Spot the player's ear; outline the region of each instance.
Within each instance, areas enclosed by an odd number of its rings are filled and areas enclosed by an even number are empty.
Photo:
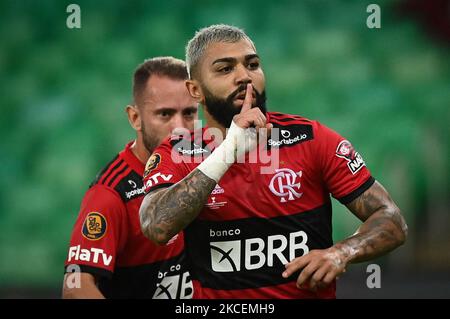
[[[204,102],[204,97],[203,92],[197,80],[186,80],[186,86],[190,95],[194,98],[197,102],[202,103]]]
[[[125,109],[126,113],[127,113],[129,122],[131,126],[132,126],[134,130],[139,131],[141,130],[141,117],[139,108],[135,105],[127,105]]]

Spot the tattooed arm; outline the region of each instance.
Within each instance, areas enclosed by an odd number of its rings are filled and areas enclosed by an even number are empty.
[[[361,262],[373,259],[391,251],[405,242],[407,234],[407,225],[399,209],[381,184],[376,181],[367,191],[346,206],[363,222],[354,235],[341,242],[336,244],[335,247],[343,251],[344,255],[348,262]]]
[[[398,208],[380,183],[376,182],[361,195],[346,206],[363,222],[355,234],[327,249],[315,250],[286,264],[286,270],[282,277],[288,277],[301,268],[302,270],[297,280],[297,286],[302,289],[307,281],[310,289],[314,290],[328,285],[339,275],[344,272],[347,264],[365,261],[378,257],[391,251],[405,242],[407,234],[407,225]]]
[[[165,244],[174,236],[178,233],[194,220],[201,210],[206,202],[208,197],[216,185],[216,181],[207,176],[199,170],[195,169],[188,175],[184,179],[168,188],[155,191],[146,195],[140,207],[140,219],[142,232],[146,237],[159,244]]]

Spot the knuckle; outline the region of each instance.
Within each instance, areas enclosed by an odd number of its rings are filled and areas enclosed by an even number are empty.
[[[311,281],[316,282],[320,281],[321,280],[321,276],[320,274],[316,272],[313,276],[312,275]]]
[[[303,273],[298,277],[297,283],[298,282],[300,284],[305,281],[306,278]]]
[[[330,260],[326,258],[323,258],[323,256],[320,260],[322,264],[328,268],[332,266],[333,264],[334,263]]]
[[[301,274],[302,278],[306,279],[306,278],[310,277],[311,273],[311,270],[309,269],[304,269]]]

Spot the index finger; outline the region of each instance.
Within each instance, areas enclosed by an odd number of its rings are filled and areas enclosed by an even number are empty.
[[[307,255],[300,257],[297,258],[285,265],[286,269],[282,274],[283,277],[286,278],[290,277],[291,275],[297,271],[306,267],[309,263],[309,258],[305,258],[306,256]]]
[[[251,84],[249,82],[247,85],[245,98],[241,109],[241,114],[251,109],[252,105],[252,94],[253,88]]]

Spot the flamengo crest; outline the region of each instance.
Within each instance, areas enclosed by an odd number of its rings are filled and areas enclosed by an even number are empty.
[[[287,168],[283,168],[281,169],[277,169],[275,174],[272,178],[270,182],[269,187],[272,193],[279,197],[281,197],[280,202],[284,203],[288,200],[294,200],[301,197],[302,193],[297,192],[300,190],[301,184],[298,180],[302,175],[302,171],[296,172],[291,169]]]

